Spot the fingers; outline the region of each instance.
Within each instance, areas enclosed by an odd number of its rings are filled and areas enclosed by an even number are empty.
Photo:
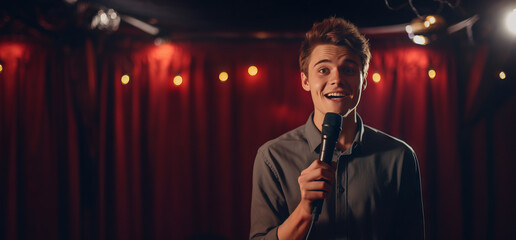
[[[307,191],[302,194],[302,200],[307,200],[310,202],[321,199],[326,199],[330,197],[330,192],[320,191]]]
[[[306,181],[324,180],[331,184],[333,183],[335,175],[335,164],[329,165],[319,160],[315,160],[308,168],[302,171],[300,177],[301,177]]]
[[[319,160],[316,160],[306,169],[302,171],[298,179],[299,187],[300,185],[301,195],[302,199],[311,201],[319,199],[324,199],[328,198],[332,189],[332,185],[334,181],[335,167],[334,163],[331,166]]]
[[[330,192],[332,188],[332,185],[324,181],[313,181],[306,184],[305,183],[304,189],[308,191],[319,191]]]

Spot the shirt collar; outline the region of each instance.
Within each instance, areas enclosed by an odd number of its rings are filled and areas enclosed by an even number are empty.
[[[319,152],[319,148],[321,143],[321,133],[317,127],[315,125],[313,121],[313,117],[314,113],[312,112],[309,117],[305,125],[305,135],[309,145],[311,153],[316,151]],[[356,148],[361,145],[363,139],[364,127],[361,117],[357,114],[357,125],[358,131],[355,136],[353,146],[353,148]]]

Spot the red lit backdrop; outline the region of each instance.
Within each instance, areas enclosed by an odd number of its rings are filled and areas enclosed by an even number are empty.
[[[257,148],[265,142],[305,122],[313,107],[309,95],[301,89],[297,59],[299,43],[286,41],[213,41],[204,42],[174,42],[158,46],[143,44],[101,51],[89,40],[75,47],[45,46],[33,43],[4,41],[0,43],[0,58],[3,68],[0,74],[0,192],[0,232],[4,239],[185,239],[198,234],[208,234],[229,239],[244,239],[248,237],[252,166]],[[494,132],[495,156],[475,155],[470,166],[480,178],[488,178],[487,170],[480,168],[487,161],[497,161],[497,167],[515,167],[507,161],[509,153],[503,140],[509,138],[499,124],[515,122],[514,116],[487,118],[488,122],[473,123],[472,146],[461,147],[459,133],[461,100],[458,91],[455,57],[450,49],[415,46],[408,42],[388,39],[372,39],[373,56],[368,82],[359,111],[365,123],[405,140],[416,150],[421,168],[427,233],[428,239],[461,239],[465,236],[485,236],[489,227],[484,217],[492,210],[491,220],[496,220],[495,230],[501,236],[512,236],[516,232],[509,228],[510,216],[499,208],[489,209],[487,193],[496,192],[496,203],[509,205],[516,197],[490,189],[502,183],[514,187],[514,175],[507,175],[507,170],[496,168],[495,184],[486,185],[484,181],[463,183],[465,167],[461,167],[462,147],[483,153],[482,147],[487,128]],[[474,220],[464,219],[464,202],[474,207]],[[514,96],[497,114],[510,110],[515,104]],[[464,186],[476,189],[472,199],[464,194]],[[249,75],[248,69],[252,65],[259,69],[255,76]],[[228,73],[228,79],[223,82],[218,79],[221,72]],[[179,75],[182,79],[181,85],[175,85],[172,80]],[[380,82],[372,81],[373,72],[380,74]],[[429,69],[435,69],[435,79],[428,76]],[[464,230],[464,221],[476,228]],[[121,80],[126,74],[130,80],[124,85]],[[507,131],[515,133],[514,126]]]

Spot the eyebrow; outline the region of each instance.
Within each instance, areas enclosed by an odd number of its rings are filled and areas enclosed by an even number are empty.
[[[354,60],[350,58],[346,58],[344,61],[344,62],[351,63],[358,66],[360,65]],[[319,64],[326,62],[332,62],[328,59],[323,59],[319,61],[314,64],[313,67],[315,67]]]
[[[330,60],[328,59],[323,59],[319,61],[314,64],[313,67],[315,67],[319,64],[326,62],[330,62]]]

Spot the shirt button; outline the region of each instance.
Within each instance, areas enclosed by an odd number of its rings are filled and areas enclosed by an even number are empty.
[[[345,188],[341,186],[340,185],[338,189],[339,193],[343,193],[345,190]]]

